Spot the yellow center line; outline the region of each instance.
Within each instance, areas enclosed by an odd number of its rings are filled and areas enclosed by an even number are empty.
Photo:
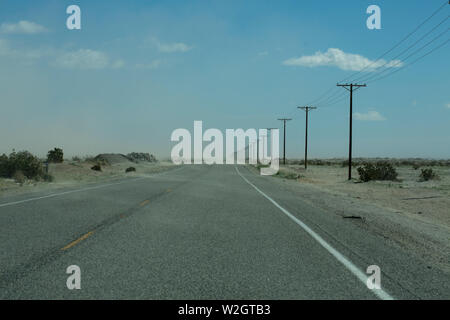
[[[60,249],[64,251],[74,246],[80,242],[84,240],[90,236],[94,233],[94,231],[90,231],[76,240],[72,242]]]
[[[150,202],[150,200],[146,200],[140,203],[141,208],[143,206],[144,206]]]

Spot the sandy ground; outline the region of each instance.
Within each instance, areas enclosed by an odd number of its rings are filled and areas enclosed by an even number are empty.
[[[442,224],[450,228],[450,167],[437,166],[432,168],[438,175],[440,179],[421,182],[419,180],[420,168],[415,170],[410,166],[400,166],[396,167],[399,182],[385,181],[379,181],[361,182],[355,167],[352,172],[353,181],[348,181],[348,168],[340,166],[308,166],[307,170],[298,165],[288,165],[281,168],[282,176],[286,173],[299,175],[298,182],[311,185],[326,192],[366,201],[391,210],[397,213],[412,215],[416,218],[426,221]]]
[[[137,163],[127,162],[117,163],[110,165],[104,165],[101,172],[92,170],[93,162],[87,161],[73,161],[67,160],[60,164],[49,164],[49,173],[55,179],[51,182],[28,180],[22,184],[18,183],[13,179],[6,179],[0,178],[0,197],[24,193],[47,190],[51,190],[65,187],[69,187],[91,183],[107,181],[127,177],[140,176],[159,172],[171,169],[174,165],[170,162],[166,161],[162,161],[154,163],[143,162]],[[129,167],[136,167],[136,172],[126,173],[124,170]]]

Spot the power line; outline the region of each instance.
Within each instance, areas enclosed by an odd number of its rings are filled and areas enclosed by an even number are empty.
[[[447,33],[449,29],[447,29],[421,47],[413,52],[403,59],[403,61],[397,61],[392,65],[382,71],[375,74],[373,74],[364,79],[364,81],[370,81],[370,80],[379,76],[382,74],[391,70],[394,68],[399,68],[403,67],[399,64],[407,60],[418,53],[431,44],[443,36]]]
[[[328,100],[318,104],[321,108],[328,107],[335,104],[336,103],[343,100],[346,96],[346,94],[342,92],[340,92],[340,94],[335,96],[334,98]]]
[[[371,83],[381,80],[385,78],[409,67],[430,54],[439,49],[445,45],[450,41],[450,39],[447,39],[446,41],[442,43],[438,46],[434,48],[425,54],[421,56],[415,60],[404,66],[398,69],[394,70],[394,71],[383,76],[369,81]]]
[[[418,53],[423,49],[429,45],[437,40],[448,32],[448,28],[447,30],[440,34],[424,45],[409,55],[402,61],[404,61],[408,60],[408,59]],[[367,78],[366,79],[367,82],[371,81],[375,78],[379,78],[380,75],[383,74],[388,71],[393,69],[394,67],[394,66],[386,69],[374,75],[372,75]],[[394,71],[387,74],[397,73],[398,69]],[[399,66],[399,69],[402,69],[402,66]]]
[[[418,25],[408,34],[404,37],[392,47],[386,51],[375,60],[370,63],[360,70],[339,81],[339,82],[343,82],[355,77],[365,71],[376,63],[381,59],[398,47],[415,33],[430,20],[444,8],[450,2],[447,0],[428,17],[424,21]],[[319,100],[321,104],[333,99],[337,96],[336,92],[330,95],[333,91],[335,87],[332,87],[326,91],[319,98],[312,100],[309,104],[319,104]],[[324,97],[325,101],[321,101]],[[352,82],[356,82],[353,79]],[[328,102],[327,105],[331,105]]]
[[[362,69],[355,73],[339,81],[339,82],[343,82],[363,72],[369,68],[375,63],[384,57],[395,49],[415,33],[424,25],[431,19],[440,11],[447,5],[449,4],[449,0],[446,0],[443,4],[421,23],[411,32],[403,38],[397,43],[381,55],[375,60],[371,63]]]
[[[448,18],[448,16],[440,22],[424,35],[400,53],[391,59],[391,61],[386,61],[381,65],[375,68],[373,71],[374,72],[386,66],[388,67],[381,72],[384,72],[395,67],[401,63],[401,61],[396,61],[394,60],[400,57],[405,53],[407,52],[434,31],[445,22]],[[368,81],[365,78],[366,74],[362,76],[357,78],[352,81]],[[372,74],[369,78],[373,76]],[[444,32],[448,31],[448,29]]]

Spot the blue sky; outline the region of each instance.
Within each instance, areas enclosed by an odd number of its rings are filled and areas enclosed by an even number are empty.
[[[263,128],[280,126],[279,117],[290,116],[294,120],[288,123],[287,153],[290,158],[303,156],[304,113],[295,108],[315,99],[342,79],[351,75],[375,59],[410,32],[442,4],[443,0],[381,1],[134,1],[17,1],[1,0],[0,5],[0,116],[0,153],[27,149],[42,156],[54,146],[62,146],[67,155],[141,151],[167,158],[174,143],[170,142],[170,133],[177,128],[192,129],[194,120],[203,120],[204,128]],[[354,102],[354,156],[450,158],[449,44],[414,65],[357,91]],[[310,115],[310,157],[343,157],[347,155],[348,123],[348,99],[313,111]],[[81,7],[82,30],[66,29],[66,8],[72,3]],[[445,18],[450,11],[450,6],[443,9],[398,49],[405,48]],[[366,7],[376,3],[381,9],[381,30],[368,30]],[[448,20],[426,40],[431,39],[448,26]],[[428,48],[448,40],[447,33]],[[385,57],[387,63],[400,51],[395,51]]]

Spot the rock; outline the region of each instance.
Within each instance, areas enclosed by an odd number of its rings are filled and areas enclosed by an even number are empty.
[[[102,171],[101,168],[101,166],[97,164],[92,167],[91,168],[92,170],[97,171]]]

